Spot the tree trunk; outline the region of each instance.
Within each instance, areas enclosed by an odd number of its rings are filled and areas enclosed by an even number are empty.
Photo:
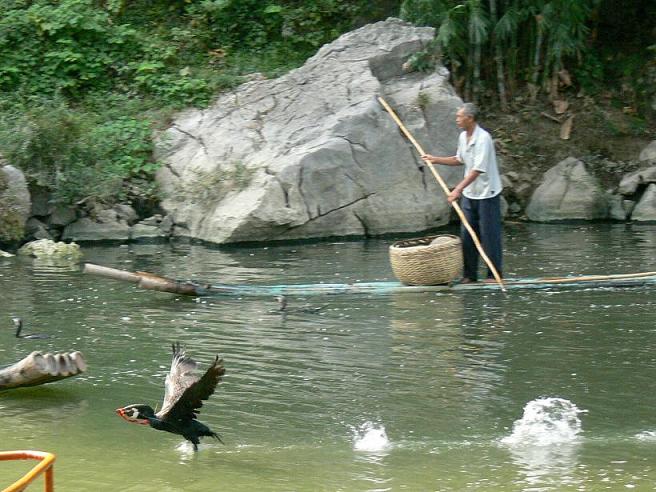
[[[475,44],[474,51],[473,80],[473,102],[477,104],[479,103],[479,98],[481,85],[480,78],[481,52],[482,50],[480,41],[476,40],[479,41]]]
[[[539,89],[539,85],[540,63],[541,53],[544,36],[543,30],[541,26],[541,16],[537,15],[536,18],[537,32],[537,36],[534,55],[533,62],[533,71],[531,85],[532,83],[531,94],[531,99],[533,102],[536,98]]]
[[[501,43],[497,36],[493,35],[493,41],[495,52],[495,57],[497,76],[497,83],[499,99],[502,110],[506,111],[508,106],[505,86],[504,73],[504,61]],[[489,0],[490,4],[490,11],[492,24],[495,28],[498,21],[497,8],[496,0]]]
[[[0,369],[0,390],[39,385],[71,377],[86,371],[86,363],[83,355],[79,352],[68,353],[44,354],[35,351],[23,359],[10,366]]]

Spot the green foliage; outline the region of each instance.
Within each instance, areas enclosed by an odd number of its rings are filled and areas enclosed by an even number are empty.
[[[239,49],[259,50],[273,43],[283,43],[298,49],[307,50],[306,54],[333,39],[352,26],[352,19],[364,6],[364,2],[354,2],[343,0],[318,0],[314,2],[301,2],[293,0],[205,0],[198,2],[192,2],[186,9],[193,25],[202,26],[205,43]]]
[[[428,26],[440,26],[445,19],[445,16],[450,7],[450,2],[443,0],[406,0],[401,3],[400,12],[401,17],[414,24]]]
[[[24,171],[29,179],[38,184],[54,190],[54,198],[59,202],[71,204],[90,197],[109,202],[126,197],[126,182],[133,178],[152,178],[159,165],[152,161],[151,121],[126,117],[102,122],[97,115],[76,112],[62,102],[25,108],[14,108],[0,114],[0,148],[5,157]]]
[[[92,88],[109,89],[113,77],[127,56],[138,55],[128,47],[135,44],[135,31],[129,26],[112,24],[107,13],[94,7],[90,0],[63,0],[59,2],[17,2],[0,6],[0,88],[6,91],[19,90],[35,94],[52,94],[61,92],[73,98],[80,92]]]
[[[604,68],[602,62],[595,52],[589,49],[582,52],[582,63],[574,67],[573,74],[575,79],[583,90],[588,94],[593,94],[598,92],[603,87],[604,77]]]

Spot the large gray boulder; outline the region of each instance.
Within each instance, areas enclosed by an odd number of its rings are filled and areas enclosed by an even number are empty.
[[[175,222],[174,232],[215,243],[302,238],[338,235],[370,235],[391,232],[418,231],[448,223],[449,211],[443,192],[373,96],[383,95],[430,154],[455,154],[458,131],[454,123],[455,110],[462,103],[448,82],[448,72],[442,67],[431,73],[404,73],[403,64],[411,55],[424,47],[435,36],[432,28],[418,28],[397,19],[389,19],[346,34],[322,48],[300,68],[274,80],[254,80],[221,97],[207,110],[190,110],[178,116],[158,144],[159,159],[166,163],[156,177],[165,195],[162,206]],[[462,176],[462,168],[439,168],[448,183],[453,184]]]
[[[649,184],[639,201],[636,205],[631,215],[631,220],[642,222],[656,222],[656,184]]]
[[[603,190],[599,181],[587,171],[583,162],[574,158],[570,157],[548,170],[544,175],[542,182],[534,192],[526,209],[526,213],[529,220],[540,222],[554,222],[572,220],[590,220],[607,218],[609,206],[607,194]]]
[[[4,165],[0,157],[0,241],[11,242],[23,238],[25,225],[30,215],[31,207],[31,200],[26,180],[22,172],[16,167],[9,165]]]

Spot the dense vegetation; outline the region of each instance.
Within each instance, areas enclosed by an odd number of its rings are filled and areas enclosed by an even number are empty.
[[[561,90],[584,90],[590,94],[612,91],[619,104],[633,108],[637,118],[650,118],[656,89],[655,25],[656,3],[651,0],[622,1],[618,0],[353,0],[318,0],[310,3],[297,0],[3,0],[0,4],[0,154],[23,169],[31,183],[51,189],[57,201],[74,204],[92,197],[107,202],[157,196],[151,179],[158,165],[152,158],[152,130],[165,126],[172,112],[182,107],[207,105],[215,94],[240,82],[245,74],[258,71],[274,77],[300,64],[320,46],[356,26],[397,14],[415,23],[437,27],[435,44],[412,59],[416,69],[429,69],[438,58],[451,69],[454,84],[466,99],[498,101],[502,108],[510,107],[519,96],[540,97]]]

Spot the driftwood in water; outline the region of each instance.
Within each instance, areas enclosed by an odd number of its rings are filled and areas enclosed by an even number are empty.
[[[88,273],[130,282],[135,283],[140,287],[146,289],[185,295],[195,296],[205,294],[211,285],[201,285],[194,282],[171,279],[145,272],[130,272],[88,263],[84,267],[84,273]]]
[[[0,369],[0,390],[44,384],[77,375],[85,371],[87,366],[83,355],[79,352],[49,354],[35,351],[20,361],[10,366]]]

